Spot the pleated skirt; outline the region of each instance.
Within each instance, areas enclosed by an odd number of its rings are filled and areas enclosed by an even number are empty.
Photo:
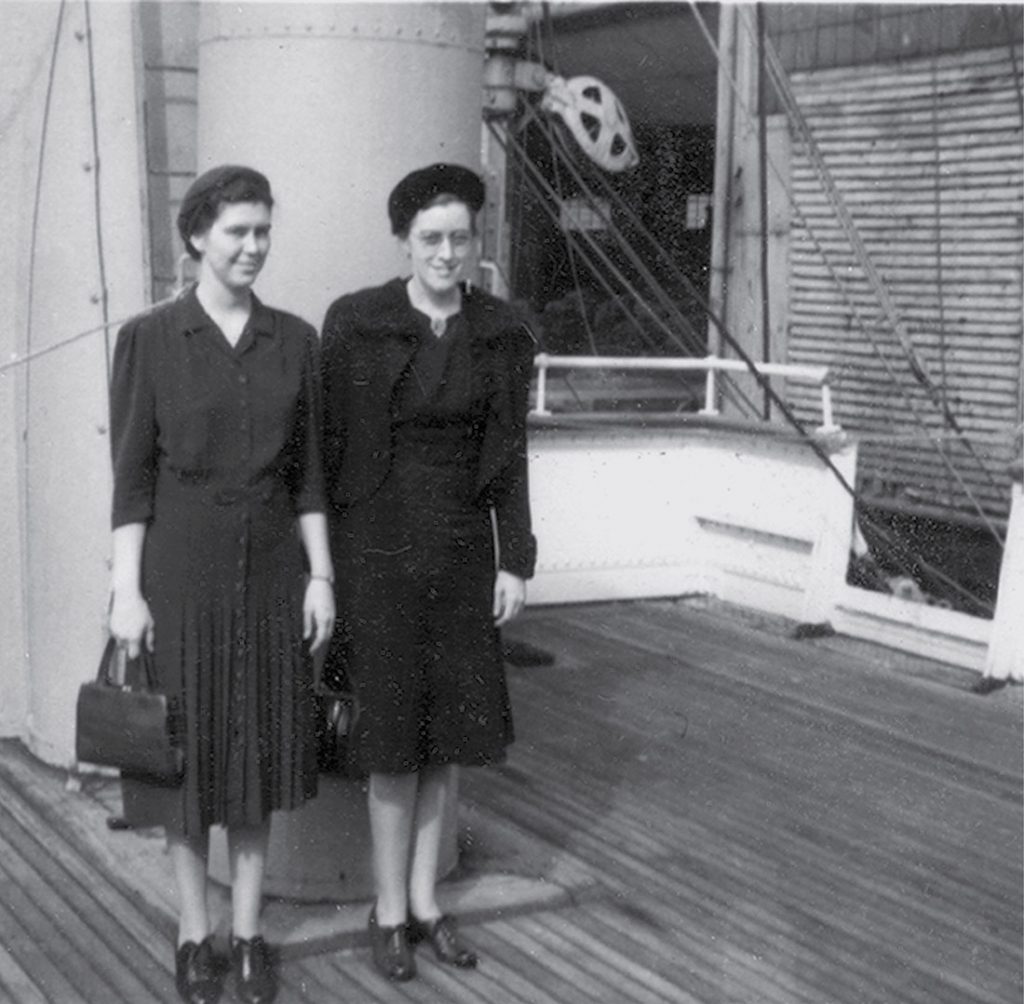
[[[295,514],[286,491],[272,484],[255,490],[215,493],[163,478],[157,491],[156,512],[146,535],[142,583],[155,623],[155,665],[159,686],[180,706],[186,767],[182,785],[170,788],[131,777],[123,777],[124,815],[136,827],[157,825],[188,836],[201,835],[211,825],[243,826],[259,824],[274,810],[295,808],[315,795],[317,771],[313,724],[312,666],[302,636],[303,567]]]

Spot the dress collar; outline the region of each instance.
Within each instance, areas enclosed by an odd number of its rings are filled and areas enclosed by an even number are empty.
[[[220,330],[204,309],[197,296],[197,284],[193,283],[181,293],[176,303],[180,321],[179,329],[185,334],[191,334],[205,329]],[[253,292],[252,297],[252,310],[245,329],[252,332],[254,336],[259,335],[274,337],[276,333],[273,311],[262,303]]]

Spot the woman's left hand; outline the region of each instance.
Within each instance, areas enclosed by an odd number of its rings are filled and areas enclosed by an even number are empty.
[[[526,584],[525,580],[505,570],[499,570],[496,576],[494,589],[493,612],[495,626],[500,627],[514,619],[520,612],[525,604],[526,596]]]
[[[303,640],[311,640],[310,652],[315,653],[329,640],[333,631],[336,613],[333,587],[331,583],[322,578],[310,578],[306,587],[303,606]]]

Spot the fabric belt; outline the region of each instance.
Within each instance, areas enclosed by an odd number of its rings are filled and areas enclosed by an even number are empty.
[[[168,469],[167,473],[171,475],[176,485],[205,504],[217,507],[229,507],[249,503],[266,504],[276,496],[285,492],[285,486],[279,479],[271,475],[262,476],[255,483],[236,485],[224,485],[225,476],[202,472],[180,471]]]

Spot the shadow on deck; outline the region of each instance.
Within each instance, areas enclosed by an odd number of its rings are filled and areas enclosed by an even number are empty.
[[[359,938],[331,951],[286,953],[280,1002],[411,1002],[455,1004],[873,1004],[1010,1004],[1022,995],[1022,719],[1019,687],[980,699],[967,691],[972,675],[839,638],[793,642],[779,623],[699,602],[599,605],[530,611],[513,634],[556,655],[554,666],[509,669],[518,739],[505,766],[463,773],[463,879],[485,881],[504,872],[540,881],[559,893],[513,911],[481,911],[464,925],[484,960],[476,973],[443,969],[421,952],[419,980],[392,986],[375,977]],[[133,1004],[177,1000],[171,970],[173,891],[157,841],[134,834],[104,834],[111,784],[92,782],[76,793],[63,774],[40,766],[15,742],[0,745],[0,1000],[20,1004]]]

